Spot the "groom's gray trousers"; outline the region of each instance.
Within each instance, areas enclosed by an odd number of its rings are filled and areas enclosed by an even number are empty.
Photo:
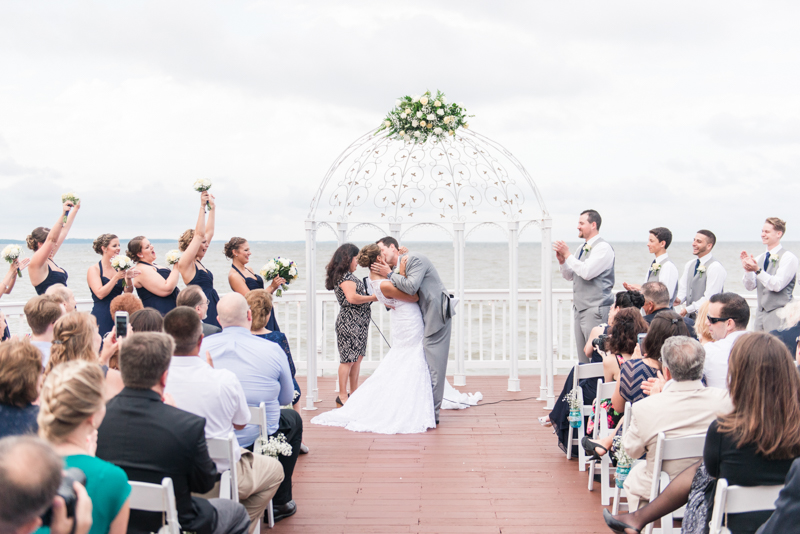
[[[450,344],[452,325],[452,321],[447,320],[443,328],[431,335],[424,338],[423,344],[427,363],[430,371],[436,420],[439,421],[439,413],[443,398],[444,387],[446,380],[446,373]]]

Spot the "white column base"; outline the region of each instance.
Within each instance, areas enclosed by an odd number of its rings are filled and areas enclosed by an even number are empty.
[[[460,374],[455,374],[454,376],[453,385],[457,387],[460,386],[466,386],[466,375]]]
[[[320,399],[318,391],[318,389],[314,389],[313,392],[314,403],[315,402],[321,402],[322,399]]]
[[[539,401],[547,401],[547,396],[548,390],[547,386],[540,386],[540,393],[536,400]]]
[[[302,410],[311,411],[317,410],[317,408],[314,404],[314,393],[312,392],[311,394],[307,394],[306,397],[306,406],[302,408]]]
[[[552,410],[553,407],[554,409],[555,400],[555,396],[548,396],[546,402],[546,408]]]
[[[509,378],[508,383],[508,391],[511,392],[517,392],[521,391],[520,383],[520,379],[516,378],[518,379]]]

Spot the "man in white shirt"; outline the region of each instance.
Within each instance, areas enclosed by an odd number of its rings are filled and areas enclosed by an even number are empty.
[[[647,245],[649,252],[656,257],[651,264],[645,277],[645,283],[650,282],[660,282],[668,289],[670,298],[667,307],[672,307],[672,303],[676,297],[679,275],[678,269],[668,256],[667,250],[671,243],[672,239],[672,233],[668,228],[662,227],[658,227],[650,230]],[[641,286],[633,284],[623,283],[623,286],[630,291],[637,291],[641,292]]]
[[[738,338],[745,334],[750,316],[750,309],[746,299],[735,293],[721,293],[711,296],[707,317],[707,325],[711,335],[715,341],[704,346],[706,353],[704,367],[704,374],[707,386],[723,389],[727,389],[728,360],[734,344]]]
[[[52,297],[44,295],[31,298],[26,304],[24,308],[24,312],[26,320],[32,332],[30,340],[33,345],[37,347],[42,354],[43,369],[47,364],[50,356],[51,345],[54,337],[53,332],[54,324],[64,313],[61,305],[56,302]]]
[[[205,438],[227,438],[234,429],[243,429],[250,420],[250,412],[242,386],[233,372],[223,369],[214,369],[209,363],[210,357],[203,358],[199,356],[203,338],[201,322],[197,313],[193,308],[182,306],[171,310],[164,318],[164,331],[175,339],[175,351],[170,364],[165,392],[172,396],[178,408],[205,418]],[[237,446],[235,450],[236,466],[240,502],[245,506],[251,521],[249,532],[252,533],[264,514],[265,510],[284,478],[283,468],[278,460],[242,449]],[[217,461],[217,467],[220,473],[230,468],[227,463]]]
[[[683,304],[682,308],[675,310],[682,316],[688,316],[695,320],[697,311],[712,295],[723,292],[727,274],[721,263],[712,256],[711,252],[716,242],[716,236],[709,230],[698,230],[692,244],[693,253],[698,259],[688,261],[679,280],[677,295],[673,305]]]
[[[781,241],[786,229],[786,222],[776,217],[769,217],[764,223],[761,233],[762,242],[766,245],[767,251],[755,258],[744,250],[741,254],[742,265],[745,271],[743,282],[748,291],[757,290],[757,303],[754,330],[759,331],[768,331],[777,330],[782,322],[777,313],[792,300],[798,266],[798,259],[794,254],[782,248]]]
[[[598,212],[594,210],[585,210],[580,214],[578,226],[579,237],[585,239],[584,244],[580,247],[577,258],[572,254],[564,241],[556,241],[553,245],[563,278],[573,282],[573,309],[578,359],[585,364],[589,360],[584,351],[587,338],[594,327],[607,322],[609,309],[614,300],[612,292],[615,280],[614,266],[615,256],[613,247],[598,235],[602,220]]]

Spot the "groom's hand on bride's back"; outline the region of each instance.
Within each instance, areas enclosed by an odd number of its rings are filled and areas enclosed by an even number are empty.
[[[377,261],[373,263],[370,267],[371,271],[384,277],[385,277],[391,272],[391,268],[383,260],[380,256]]]

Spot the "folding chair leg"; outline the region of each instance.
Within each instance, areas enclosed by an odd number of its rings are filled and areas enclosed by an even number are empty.
[[[610,484],[611,480],[610,475],[611,468],[610,461],[605,460],[601,462],[600,470],[601,474],[600,480],[601,492],[601,505],[606,506],[610,505],[611,488]]]
[[[595,470],[596,462],[592,461],[589,463],[588,484],[588,491],[593,491],[593,487]]]
[[[274,528],[275,523],[274,518],[273,506],[273,502],[274,501],[270,500],[267,507],[268,524],[268,528],[270,529]]]
[[[573,438],[573,433],[574,429],[570,426],[568,431],[566,453],[566,457],[569,461],[571,458],[571,454]]]

